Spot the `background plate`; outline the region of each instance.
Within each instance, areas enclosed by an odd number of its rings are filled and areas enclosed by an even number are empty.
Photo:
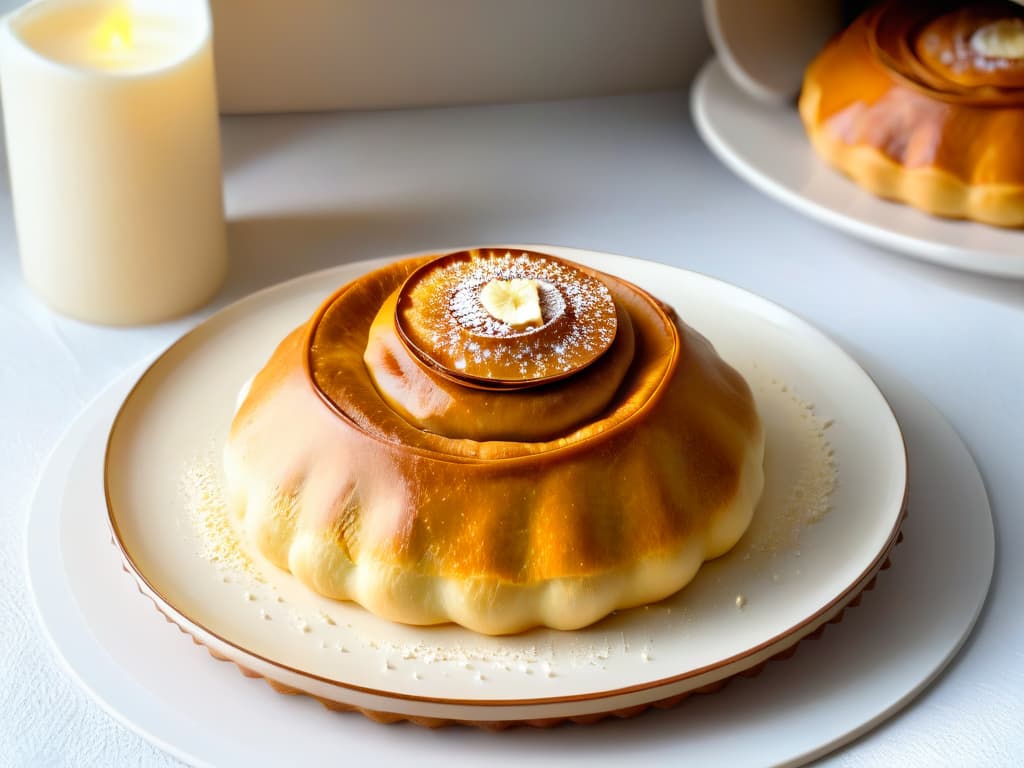
[[[591,627],[569,633],[540,629],[514,637],[486,638],[455,626],[407,627],[380,620],[356,606],[322,599],[270,565],[257,564],[267,583],[226,576],[200,555],[204,543],[193,529],[180,490],[184,471],[207,450],[216,469],[238,389],[265,361],[276,342],[307,317],[334,288],[368,271],[374,264],[352,264],[296,280],[248,298],[214,316],[175,344],[150,368],[127,399],[111,434],[107,472],[108,499],[122,546],[141,585],[167,615],[218,654],[288,687],[363,710],[415,717],[495,723],[619,713],[705,687],[760,664],[835,617],[871,581],[894,542],[904,504],[906,479],[903,438],[886,402],[868,376],[829,339],[778,306],[716,280],[662,265],[603,254],[542,246],[542,250],[629,278],[675,306],[752,383],[767,430],[766,498],[748,535],[731,553],[705,566],[687,590],[650,608],[622,612]],[[815,417],[831,423],[827,437],[841,470],[829,513],[809,527],[794,520],[794,509],[804,503],[791,497],[814,464],[800,440]]]
[[[728,76],[718,59],[707,62],[694,83],[691,96],[692,113],[698,130],[708,147],[735,173],[761,191],[804,214],[881,247],[928,261],[973,272],[1024,279],[1024,231],[1004,229],[971,222],[938,218],[912,208],[875,197],[825,164],[813,151],[794,105],[782,106],[761,102],[744,93]]]

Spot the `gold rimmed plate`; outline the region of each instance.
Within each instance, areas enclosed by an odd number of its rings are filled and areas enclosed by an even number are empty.
[[[322,599],[266,563],[255,561],[252,573],[233,572],[211,558],[211,548],[183,492],[198,465],[208,467],[214,497],[217,460],[239,390],[285,334],[306,320],[331,291],[380,263],[346,265],[256,294],[218,313],[175,344],[151,366],[125,400],[108,440],[105,476],[110,523],[121,558],[143,592],[171,620],[217,654],[287,690],[310,694],[338,708],[358,708],[386,719],[409,718],[429,724],[451,721],[503,723],[590,719],[609,713],[626,713],[711,688],[788,650],[838,616],[875,578],[897,541],[906,500],[906,464],[902,435],[887,403],[866,373],[828,338],[778,306],[719,281],[662,265],[605,254],[550,247],[543,250],[599,270],[626,277],[683,311],[682,319],[707,336],[752,385],[767,428],[766,495],[751,530],[732,553],[704,566],[695,581],[675,597],[649,607],[622,612],[577,633],[537,630],[516,637],[486,638],[454,626],[406,627],[377,619],[356,606]],[[806,458],[814,452],[832,451],[839,481],[820,519],[795,521],[788,504],[806,472]]]

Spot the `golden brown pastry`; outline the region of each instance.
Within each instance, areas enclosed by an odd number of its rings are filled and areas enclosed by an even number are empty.
[[[353,601],[388,619],[417,625],[451,621],[487,634],[512,633],[540,624],[567,630],[588,625],[616,609],[662,600],[690,581],[702,563],[731,549],[747,527],[762,488],[763,431],[749,388],[704,339],[648,294],[619,279],[538,253],[470,251],[440,257],[399,261],[344,286],[283,341],[254,380],[234,419],[225,451],[228,502],[246,542],[320,594]]]
[[[799,105],[801,117],[815,149],[828,162],[877,195],[905,202],[939,216],[971,219],[1006,227],[1024,227],[1024,88],[1024,7],[1006,1],[979,3],[938,3],[886,2],[867,11],[823,50],[807,69]]]

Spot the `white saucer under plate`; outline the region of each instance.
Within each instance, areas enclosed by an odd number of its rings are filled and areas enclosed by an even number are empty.
[[[935,412],[901,386],[890,389],[908,434],[916,479],[911,514],[905,526],[908,540],[897,549],[894,568],[881,576],[881,586],[820,641],[804,643],[793,660],[769,666],[759,678],[738,681],[713,696],[698,697],[669,713],[652,713],[629,723],[610,722],[584,729],[560,729],[555,737],[519,730],[503,735],[499,762],[518,763],[551,749],[588,763],[659,754],[752,765],[787,764],[813,757],[859,734],[902,705],[942,668],[968,633],[987,591],[993,556],[991,517],[978,473],[961,443]],[[343,750],[350,759],[416,758],[421,764],[452,763],[455,753],[469,761],[495,760],[492,741],[464,728],[439,733],[402,729],[393,736],[361,718],[331,714],[309,700],[278,696],[257,681],[243,680],[229,665],[216,664],[164,624],[123,573],[111,547],[100,483],[104,439],[115,412],[135,381],[133,375],[117,383],[89,409],[58,446],[41,481],[28,532],[28,567],[43,626],[74,676],[110,711],[157,743],[191,762],[271,764],[284,760],[322,760]],[[365,265],[354,265],[300,279],[259,295],[248,309],[264,314],[286,294],[312,301]],[[796,357],[804,334],[827,341],[775,306],[706,278],[694,277],[703,292],[743,295],[751,308],[774,312],[767,326],[788,339]],[[670,283],[688,278],[667,267],[565,250],[561,255],[586,260],[638,280],[660,279],[661,295],[679,299]],[[856,443],[872,432],[870,421],[846,435],[837,432],[833,440],[840,457],[858,464]],[[566,667],[552,678],[536,675],[541,692],[549,680],[588,682],[595,670]],[[402,658],[390,670],[374,667],[369,673],[384,694],[395,685]],[[811,365],[803,391],[822,407],[833,408],[826,386],[817,392]],[[828,547],[808,536],[800,562],[813,573],[815,555]],[[457,688],[476,676],[460,667],[447,670]],[[639,630],[646,621],[642,612],[627,612],[624,626]],[[243,334],[242,313],[228,318],[232,332]],[[503,683],[498,675],[479,688],[486,696]],[[752,607],[771,593],[752,584]],[[646,664],[673,653],[658,643]],[[634,674],[636,658],[611,674]],[[298,305],[291,308],[299,322],[311,308]],[[185,562],[182,569],[203,569],[203,562]],[[850,487],[870,480],[852,476]],[[718,577],[731,580],[728,570],[719,569]],[[840,516],[835,510],[820,525]],[[825,369],[838,361],[820,360]]]
[[[874,244],[916,258],[964,270],[1011,278],[1024,278],[1024,231],[994,227],[974,222],[944,219],[926,214],[911,207],[877,198],[825,164],[813,151],[794,105],[780,105],[761,102],[742,91],[729,77],[721,63],[714,58],[704,65],[691,90],[691,109],[698,131],[709,148],[735,173],[761,191],[804,214]]]

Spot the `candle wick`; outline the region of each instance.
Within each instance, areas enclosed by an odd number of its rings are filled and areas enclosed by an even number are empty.
[[[97,36],[97,41],[101,47],[114,52],[121,52],[130,47],[133,41],[133,23],[127,5],[119,5],[100,25]]]

